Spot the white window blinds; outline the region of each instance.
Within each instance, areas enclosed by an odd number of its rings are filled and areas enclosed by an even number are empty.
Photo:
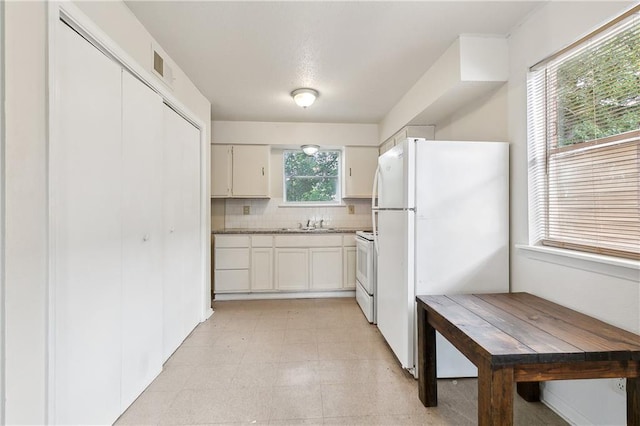
[[[640,7],[636,7],[619,20],[533,68],[528,79],[528,123],[531,241],[535,243],[640,260]]]

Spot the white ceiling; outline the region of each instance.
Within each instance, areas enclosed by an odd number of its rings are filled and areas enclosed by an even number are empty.
[[[360,123],[378,123],[460,34],[506,34],[540,3],[535,1],[343,2],[239,2],[127,1],[127,5],[167,52],[211,102],[213,120]],[[305,110],[296,106],[289,95],[292,89],[311,86],[321,93],[314,105]]]

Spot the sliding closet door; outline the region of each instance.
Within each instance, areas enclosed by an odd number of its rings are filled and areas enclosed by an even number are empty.
[[[163,342],[163,359],[167,360],[185,338],[185,330],[183,318],[183,307],[185,303],[185,296],[183,290],[184,282],[183,278],[185,259],[182,214],[183,205],[182,196],[182,159],[183,153],[181,140],[180,123],[183,119],[171,109],[165,105],[163,123],[164,127],[163,188],[163,227],[164,243],[163,272],[163,315],[164,319]]]
[[[162,368],[162,216],[162,199],[163,101],[160,96],[128,72],[124,70],[122,86],[123,127],[122,131],[123,171],[124,184],[122,190],[123,221],[122,228],[123,269],[122,278],[123,303],[122,336],[122,410],[126,409],[160,372]]]
[[[182,217],[184,237],[185,263],[184,268],[185,302],[184,320],[187,334],[191,332],[202,319],[202,297],[204,293],[201,276],[202,272],[201,263],[202,262],[200,232],[201,228],[200,213],[201,176],[200,171],[200,135],[199,130],[182,118],[181,126],[183,155],[182,176],[182,183],[183,205]]]
[[[55,65],[58,133],[50,148],[51,164],[53,261],[54,337],[53,343],[54,380],[52,387],[54,398],[54,421],[59,424],[110,424],[120,415],[122,317],[121,306],[122,293],[121,200],[122,188],[121,151],[121,68],[63,23],[59,22],[57,57]]]
[[[164,226],[165,236],[163,268],[164,272],[164,359],[168,358],[197,324],[201,317],[201,300],[202,294],[200,272],[201,259],[200,250],[200,174],[199,131],[169,107],[165,106],[164,111],[164,210]]]

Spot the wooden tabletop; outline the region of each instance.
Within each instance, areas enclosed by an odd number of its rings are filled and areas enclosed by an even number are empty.
[[[452,338],[451,342],[477,365],[481,358],[493,366],[521,365],[525,364],[614,360],[619,361],[640,360],[640,336],[546,300],[527,293],[500,293],[496,294],[420,296],[415,299],[428,311],[429,322],[434,322],[445,328]]]

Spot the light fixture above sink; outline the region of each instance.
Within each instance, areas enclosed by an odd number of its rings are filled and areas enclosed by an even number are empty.
[[[310,144],[306,144],[301,146],[302,151],[307,155],[310,156],[314,155],[318,152],[320,147],[318,145]]]

